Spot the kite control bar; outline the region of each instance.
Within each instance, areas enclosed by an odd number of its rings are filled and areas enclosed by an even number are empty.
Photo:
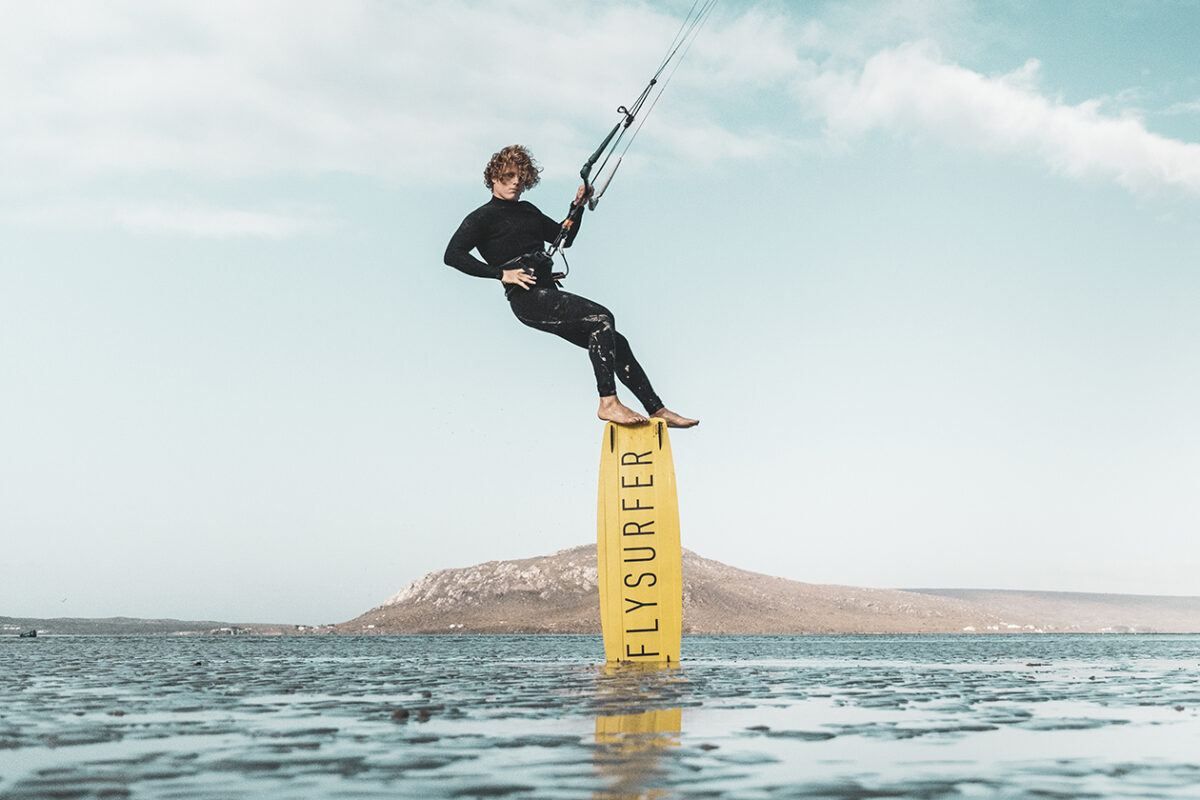
[[[579,172],[585,188],[584,201],[572,206],[557,235],[545,252],[551,256],[562,252],[565,242],[583,214],[584,206],[593,211],[613,178],[623,158],[656,103],[718,0],[693,0],[693,4],[656,72],[631,107],[619,106],[617,112],[622,116],[587,160]],[[599,161],[597,172],[602,173],[626,132],[631,126],[668,66],[672,68],[658,89],[650,105],[611,168],[596,185],[589,180],[593,169]]]

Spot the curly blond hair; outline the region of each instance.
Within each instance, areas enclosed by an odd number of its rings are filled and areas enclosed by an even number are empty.
[[[514,171],[519,175],[521,184],[521,191],[525,191],[539,184],[541,168],[523,145],[510,145],[493,154],[484,171],[484,181],[487,188],[492,189],[495,180],[500,178],[507,173]]]

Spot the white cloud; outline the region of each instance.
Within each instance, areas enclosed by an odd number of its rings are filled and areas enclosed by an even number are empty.
[[[155,212],[93,213],[89,216],[141,231],[171,229],[196,235],[290,235],[315,228],[308,215],[220,207],[222,190],[238,182],[353,173],[414,187],[433,182],[476,180],[482,159],[512,140],[532,145],[550,176],[570,174],[615,120],[615,107],[631,102],[658,63],[680,20],[651,4],[517,0],[378,3],[363,1],[281,0],[182,2],[60,0],[54,3],[6,3],[0,37],[0,205],[53,216],[93,206],[129,205],[129,180],[155,182],[154,197],[174,193],[172,208],[189,209],[192,196],[204,197],[203,209],[169,222]],[[1066,176],[1110,178],[1136,190],[1171,185],[1200,192],[1199,146],[1151,134],[1139,120],[1104,116],[1100,100],[1071,107],[1039,93],[1036,60],[1006,76],[990,77],[946,61],[928,46],[896,44],[907,37],[948,36],[947,26],[970,26],[970,4],[899,1],[829,8],[822,18],[719,7],[638,141],[638,154],[670,153],[676,161],[759,160],[796,150],[806,114],[843,140],[877,127],[997,152],[1035,155]]]
[[[632,102],[659,61],[680,20],[651,6],[516,0],[482,3],[463,0],[396,4],[279,0],[160,3],[138,0],[100,4],[65,0],[51,4],[7,3],[0,37],[0,158],[0,204],[34,216],[39,203],[48,219],[74,207],[80,225],[103,219],[141,231],[171,229],[198,235],[239,230],[267,235],[309,228],[271,216],[235,209],[189,214],[170,223],[157,212],[136,212],[117,218],[86,207],[113,205],[106,187],[133,179],[158,182],[157,192],[217,195],[233,181],[267,182],[281,176],[363,175],[411,186],[433,182],[476,180],[482,161],[500,146],[516,140],[532,145],[551,176],[575,171],[581,153],[589,152],[616,118],[615,107]],[[763,142],[721,126],[691,78],[682,74],[666,101],[695,131],[688,137],[647,126],[638,147],[671,147],[680,140],[684,158],[698,142],[733,156],[760,152]],[[754,32],[735,25],[727,41],[744,51]],[[745,80],[746,59],[728,73]],[[698,53],[690,61],[712,64]]]
[[[875,128],[912,133],[986,151],[1034,155],[1059,173],[1080,179],[1109,178],[1128,188],[1143,191],[1174,186],[1200,195],[1200,146],[1154,134],[1137,118],[1106,116],[1100,112],[1100,99],[1072,106],[1042,95],[1035,88],[1038,64],[1032,60],[1008,76],[990,77],[942,60],[929,44],[910,44],[877,52],[857,71],[827,71],[798,85],[804,100],[815,104],[835,136],[853,136]]]
[[[1187,114],[1200,113],[1200,100],[1174,103],[1164,111],[1168,114]]]
[[[489,153],[516,133],[544,135],[540,149],[578,151],[615,119],[616,105],[631,102],[661,57],[679,21],[647,7],[544,2],[338,3],[293,0],[251,2],[14,4],[0,39],[0,84],[6,92],[0,110],[0,165],[28,181],[156,170],[224,179],[291,173],[349,172],[406,181],[436,179]]]

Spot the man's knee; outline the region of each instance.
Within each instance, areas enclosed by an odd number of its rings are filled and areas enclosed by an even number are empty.
[[[615,331],[615,320],[611,312],[604,311],[604,312],[594,314],[584,318],[593,328],[596,332],[611,332]]]

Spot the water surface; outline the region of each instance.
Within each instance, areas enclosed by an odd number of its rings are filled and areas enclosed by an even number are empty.
[[[671,670],[603,667],[599,636],[285,637],[42,637],[34,640],[0,639],[0,798],[212,798],[527,797],[948,798],[1199,797],[1200,774],[1200,636],[1030,636],[684,637],[684,664]]]

